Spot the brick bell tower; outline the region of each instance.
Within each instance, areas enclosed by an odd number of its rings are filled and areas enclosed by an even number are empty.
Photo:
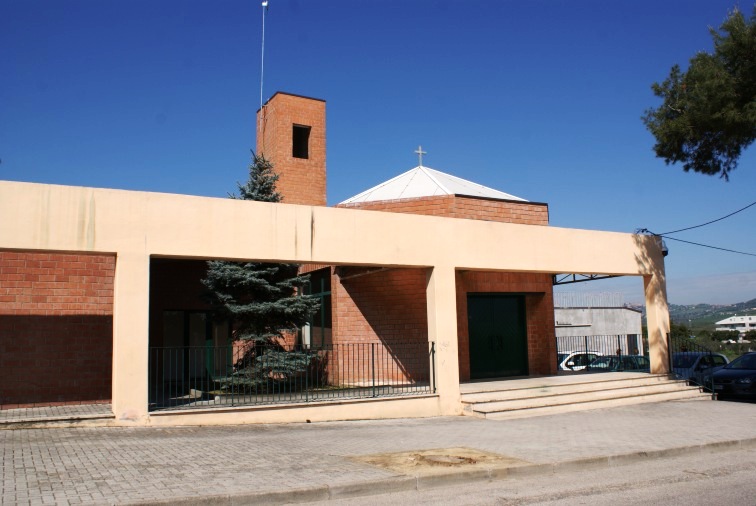
[[[325,120],[325,101],[281,92],[276,92],[257,113],[257,127],[256,138],[258,155],[264,155],[273,165],[274,170],[279,176],[277,189],[283,195],[283,203],[322,206],[326,206],[326,143]]]

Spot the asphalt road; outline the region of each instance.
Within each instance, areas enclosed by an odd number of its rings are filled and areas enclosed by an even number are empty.
[[[578,505],[647,506],[661,504],[666,506],[725,505],[756,506],[756,449],[693,454],[674,457],[649,459],[618,466],[587,466],[579,470],[561,472],[548,476],[514,477],[494,482],[436,488],[423,491],[406,492],[330,501],[326,504],[344,505],[397,505],[402,504],[425,505],[498,505],[502,506],[527,505],[571,506]]]

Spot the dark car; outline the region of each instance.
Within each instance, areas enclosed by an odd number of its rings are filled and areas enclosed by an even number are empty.
[[[728,397],[739,398],[747,398],[756,399],[756,352],[750,352],[739,357],[717,371],[713,373],[712,378],[714,391],[718,394],[718,398],[724,398]]]
[[[726,356],[718,353],[706,352],[678,352],[673,354],[672,361],[673,372],[678,378],[688,380],[689,384],[704,385],[709,383],[705,380],[711,376],[712,368],[716,368],[717,370],[729,362]]]
[[[594,372],[616,372],[620,371],[635,372],[649,372],[650,368],[650,363],[647,357],[639,355],[609,355],[598,357],[589,364],[584,370]]]

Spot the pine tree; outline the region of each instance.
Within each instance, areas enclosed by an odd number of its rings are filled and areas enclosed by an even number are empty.
[[[642,119],[657,141],[654,147],[657,156],[664,159],[667,164],[682,162],[684,170],[719,176],[727,180],[732,170],[736,168],[742,151],[756,140],[756,53],[756,6],[749,20],[735,8],[718,30],[710,29],[714,44],[713,53],[699,52],[691,59],[687,70],[683,72],[677,64],[673,66],[667,79],[652,86],[655,95],[663,99],[663,103],[657,108],[648,109]]]
[[[294,333],[309,321],[319,308],[319,298],[296,293],[309,281],[309,276],[298,276],[299,264],[282,263],[208,261],[207,276],[201,281],[208,290],[208,296],[219,317],[228,318],[234,330],[234,340],[246,341],[244,357],[236,364],[234,375],[224,381],[226,388],[251,387],[257,390],[270,388],[271,382],[279,383],[291,380],[311,366],[312,354],[286,350],[281,341],[285,334]],[[278,176],[274,171],[272,164],[261,155],[253,153],[249,171],[249,178],[245,184],[237,183],[239,193],[228,195],[235,199],[269,202],[282,202],[282,195],[275,190]],[[251,229],[246,233],[255,233],[250,224]]]

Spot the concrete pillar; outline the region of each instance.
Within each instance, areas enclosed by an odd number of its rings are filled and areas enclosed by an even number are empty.
[[[146,421],[148,413],[149,283],[149,275],[150,259],[147,253],[119,253],[116,259],[114,287],[113,344],[113,368],[112,397],[113,411],[117,421],[128,423],[142,424]]]
[[[651,372],[657,374],[669,373],[669,353],[667,337],[670,328],[664,269],[662,263],[661,267],[655,270],[653,275],[644,276],[644,285],[650,358],[651,364]]]
[[[436,390],[439,396],[441,415],[455,415],[462,414],[459,383],[459,369],[457,323],[455,271],[454,266],[437,266],[429,270],[426,284],[428,320],[428,340],[435,343],[435,366]]]

